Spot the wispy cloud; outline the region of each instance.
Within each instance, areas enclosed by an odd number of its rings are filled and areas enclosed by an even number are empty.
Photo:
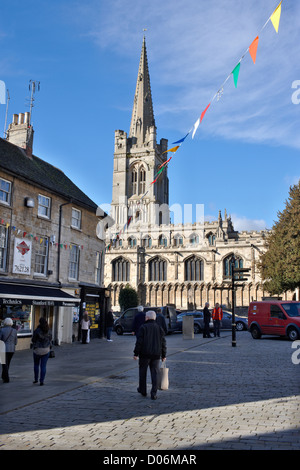
[[[260,34],[261,28],[279,3],[277,0],[255,0],[248,2],[241,0],[213,0],[209,2],[196,0],[180,0],[175,3],[171,0],[133,1],[114,0],[100,3],[90,0],[73,10],[80,19],[81,32],[91,39],[102,49],[109,49],[125,57],[136,57],[137,45],[141,43],[143,28],[147,28],[148,55],[151,68],[151,77],[157,101],[153,104],[161,126],[172,127],[180,133],[189,129],[239,60],[256,35],[260,36],[255,66],[248,53],[242,61],[237,90],[233,84],[233,80],[229,79],[225,86],[222,98],[211,107],[199,132],[207,136],[217,135],[223,138],[255,142],[263,142],[300,148],[300,141],[298,129],[298,118],[300,107],[292,104],[292,82],[300,77],[297,61],[300,50],[300,31],[298,25],[300,5],[283,1],[281,18],[278,35],[270,22]]]
[[[250,219],[246,217],[237,215],[232,213],[231,217],[235,230],[240,231],[259,231],[268,229],[267,224],[264,219]]]

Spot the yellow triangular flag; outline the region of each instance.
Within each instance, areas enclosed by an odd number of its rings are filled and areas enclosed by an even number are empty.
[[[282,0],[280,3],[274,11],[270,18],[275,29],[278,34],[279,23],[280,21],[281,11],[281,6]]]
[[[162,154],[169,152],[176,152],[178,150],[179,146],[175,146],[177,147],[174,147],[170,149],[163,152]]]

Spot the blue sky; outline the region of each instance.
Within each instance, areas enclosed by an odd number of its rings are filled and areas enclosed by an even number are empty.
[[[283,0],[278,35],[270,22],[261,30],[280,0],[179,0],[175,1],[89,0],[83,2],[62,0],[44,1],[0,0],[0,78],[9,90],[8,125],[13,114],[28,111],[30,92],[28,88],[30,79],[40,81],[40,91],[36,92],[32,120],[35,132],[34,154],[60,168],[90,197],[100,206],[111,202],[114,141],[114,130],[129,131],[142,39],[145,30],[158,142],[162,138],[168,139],[170,145],[188,132],[253,40],[259,34],[259,41],[255,66],[248,54],[243,58],[236,89],[231,76],[225,85],[220,99],[213,102],[193,139],[189,136],[169,164],[170,204],[204,204],[206,219],[216,218],[220,209],[231,214],[236,230],[271,228],[279,210],[283,210],[290,186],[300,178],[300,141],[299,122],[300,104],[292,102],[293,93],[298,93],[291,85],[300,78],[300,4],[292,0]],[[3,137],[6,106],[0,103],[0,132]]]

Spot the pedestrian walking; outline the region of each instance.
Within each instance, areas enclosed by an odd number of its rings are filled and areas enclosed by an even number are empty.
[[[83,314],[83,316],[81,322],[81,330],[82,344],[87,344],[87,339],[89,330],[91,323],[90,319],[86,311]]]
[[[214,337],[218,336],[219,338],[220,336],[220,327],[223,316],[223,312],[221,307],[220,307],[219,303],[216,303],[215,307],[213,310],[212,315],[214,326]]]
[[[162,314],[160,309],[158,309],[156,313],[156,321],[158,325],[162,328],[165,334],[166,336],[168,332],[168,330],[166,320],[163,314]]]
[[[210,329],[209,327],[211,316],[209,309],[209,304],[210,303],[206,302],[203,311],[204,326],[203,333],[203,338],[210,338]]]
[[[150,368],[151,380],[152,384],[151,391],[151,399],[155,400],[157,397],[157,389],[158,387],[157,382],[159,371],[159,367],[160,357],[164,363],[166,356],[166,341],[164,332],[160,326],[156,322],[156,312],[149,310],[151,311],[146,312],[145,319],[145,323],[140,328],[134,350],[134,358],[136,361],[139,357],[139,383],[138,392],[145,396],[147,395],[147,373],[148,367]]]
[[[106,314],[105,318],[106,332],[107,341],[110,342],[112,342],[111,335],[113,328],[114,323],[114,319],[112,311],[108,311]]]
[[[32,341],[33,350],[34,370],[34,383],[40,382],[40,386],[44,385],[44,381],[46,373],[46,367],[52,345],[52,334],[46,319],[42,316],[39,321],[39,325],[36,329],[33,334]]]
[[[139,306],[138,308],[138,312],[135,316],[133,321],[132,332],[133,335],[138,336],[139,330],[141,326],[145,323],[145,314],[143,306]]]
[[[4,364],[2,361],[2,379],[4,383],[9,383],[9,367],[13,356],[15,351],[15,347],[17,343],[17,332],[15,328],[13,328],[13,322],[11,318],[4,318],[3,326],[0,331],[0,339],[5,345],[5,356]]]

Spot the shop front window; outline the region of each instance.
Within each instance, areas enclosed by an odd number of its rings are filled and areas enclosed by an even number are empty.
[[[8,317],[12,319],[14,327],[17,329],[18,335],[26,335],[32,333],[32,305],[0,305],[0,325],[3,326],[3,320]]]

